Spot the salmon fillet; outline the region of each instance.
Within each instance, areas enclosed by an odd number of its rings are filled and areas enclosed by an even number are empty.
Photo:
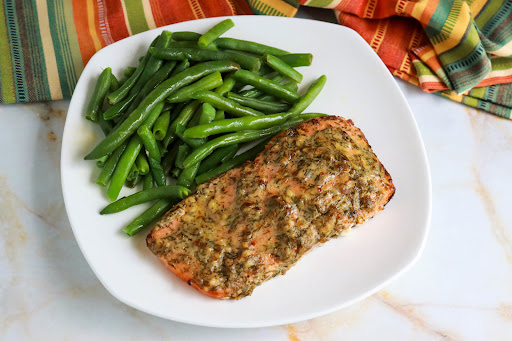
[[[202,293],[218,299],[238,299],[250,295],[256,286],[267,280],[284,273],[308,251],[317,245],[338,236],[344,231],[358,224],[362,224],[382,210],[395,192],[391,177],[373,152],[364,135],[350,120],[333,115],[309,120],[274,137],[256,159],[198,186],[196,193],[183,200],[164,215],[147,237],[147,246],[172,272]]]

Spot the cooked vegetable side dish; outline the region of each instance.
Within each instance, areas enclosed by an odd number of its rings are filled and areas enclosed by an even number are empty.
[[[108,66],[99,76],[85,113],[85,118],[99,125],[105,136],[85,157],[101,169],[95,183],[104,187],[111,203],[100,214],[112,214],[151,201],[153,205],[122,229],[127,235],[132,236],[150,226],[165,214],[147,237],[148,247],[177,275],[203,293],[216,298],[241,298],[251,294],[256,286],[279,274],[283,274],[311,248],[370,218],[380,211],[394,194],[391,178],[372,151],[361,131],[349,120],[320,113],[305,112],[321,91],[328,79],[323,74],[308,86],[298,88],[304,77],[297,68],[311,65],[313,57],[310,53],[294,53],[255,42],[221,36],[234,26],[232,19],[226,19],[203,34],[192,32],[163,32],[153,40],[137,65],[126,68],[119,81]],[[134,194],[118,199],[123,186],[142,189]]]

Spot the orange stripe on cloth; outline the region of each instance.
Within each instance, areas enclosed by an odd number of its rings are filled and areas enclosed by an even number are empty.
[[[95,44],[91,35],[91,31],[89,27],[89,17],[87,11],[87,5],[86,0],[72,0],[73,4],[73,16],[78,39],[82,60],[85,65],[91,57],[96,51]]]
[[[215,2],[209,1],[201,1],[200,4],[202,9],[207,17],[213,17],[229,15],[236,15],[236,10],[234,5],[231,1],[227,0],[220,0]]]
[[[388,1],[370,0],[366,1],[354,0],[345,0],[340,2],[335,6],[329,6],[329,8],[346,13],[356,15],[360,17],[375,19],[385,18],[396,15],[396,9],[397,3],[394,1]],[[300,0],[299,2],[302,6],[309,0]]]
[[[163,19],[163,24],[162,26],[184,21],[192,20],[196,19],[196,18],[188,2],[189,1],[175,1],[161,0],[157,0],[161,11],[161,16]]]
[[[122,5],[121,0],[109,0],[105,2],[106,6],[107,18],[108,25],[110,29],[110,33],[114,42],[125,38],[130,35],[127,24]]]
[[[249,15],[253,14],[251,9],[247,2],[244,0],[228,0],[234,5],[237,16],[238,15]]]
[[[107,45],[101,34],[99,27],[99,21],[98,8],[96,0],[86,0],[87,4],[87,14],[89,27],[96,51],[100,50],[103,47]]]
[[[156,0],[150,0],[150,3],[152,11],[156,26],[159,27],[166,25],[164,20],[162,16],[162,12],[161,11],[159,2]]]
[[[108,24],[107,15],[107,7],[106,5],[107,1],[101,0],[97,0],[98,14],[98,20],[99,24],[98,26],[101,36],[107,45],[113,43],[114,41]]]
[[[199,4],[198,0],[188,0],[188,2],[193,12],[196,19],[204,18],[206,17],[202,9],[200,4]]]

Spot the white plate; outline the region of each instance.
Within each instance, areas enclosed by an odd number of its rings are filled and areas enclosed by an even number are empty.
[[[100,128],[84,119],[84,112],[98,76],[103,68],[110,66],[116,75],[121,75],[125,67],[136,64],[137,59],[144,53],[152,39],[163,30],[204,32],[222,19],[216,18],[184,22],[138,34],[103,48],[87,64],[77,85],[70,105],[63,137],[61,166],[63,194],[69,219],[79,246],[92,269],[108,291],[121,301],[135,308],[160,317],[192,324],[220,327],[259,327],[289,323],[312,318],[334,311],[369,296],[412,265],[419,256],[426,240],[431,210],[431,190],[429,168],[421,137],[410,109],[395,81],[379,58],[357,33],[343,26],[316,21],[263,16],[238,16],[232,18],[236,25],[226,36],[257,41],[294,52],[311,52],[314,56],[312,67],[300,69],[304,74],[303,89],[320,75],[327,74],[328,80],[325,89],[307,111],[341,115],[351,119],[361,128],[376,153],[391,175],[396,187],[396,195],[381,213],[364,225],[354,229],[350,235],[327,243],[307,255],[284,276],[279,276],[256,288],[252,296],[236,301],[219,301],[201,294],[167,270],[145,246],[146,231],[133,238],[128,238],[120,230],[145,208],[137,207],[119,214],[101,216],[97,213],[108,203],[103,189],[93,183],[99,171],[91,161],[84,161],[83,157],[101,138]]]

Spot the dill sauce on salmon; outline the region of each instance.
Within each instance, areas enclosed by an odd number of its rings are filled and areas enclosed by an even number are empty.
[[[230,171],[199,186],[196,192],[179,203],[158,222],[147,237],[147,246],[172,272],[202,293],[218,299],[232,298],[237,299],[250,295],[255,288],[263,282],[277,275],[283,274],[299,260],[306,252],[315,246],[339,235],[345,230],[355,225],[363,223],[382,210],[395,192],[391,177],[373,152],[364,135],[350,120],[333,115],[309,120],[274,137],[256,159]]]

